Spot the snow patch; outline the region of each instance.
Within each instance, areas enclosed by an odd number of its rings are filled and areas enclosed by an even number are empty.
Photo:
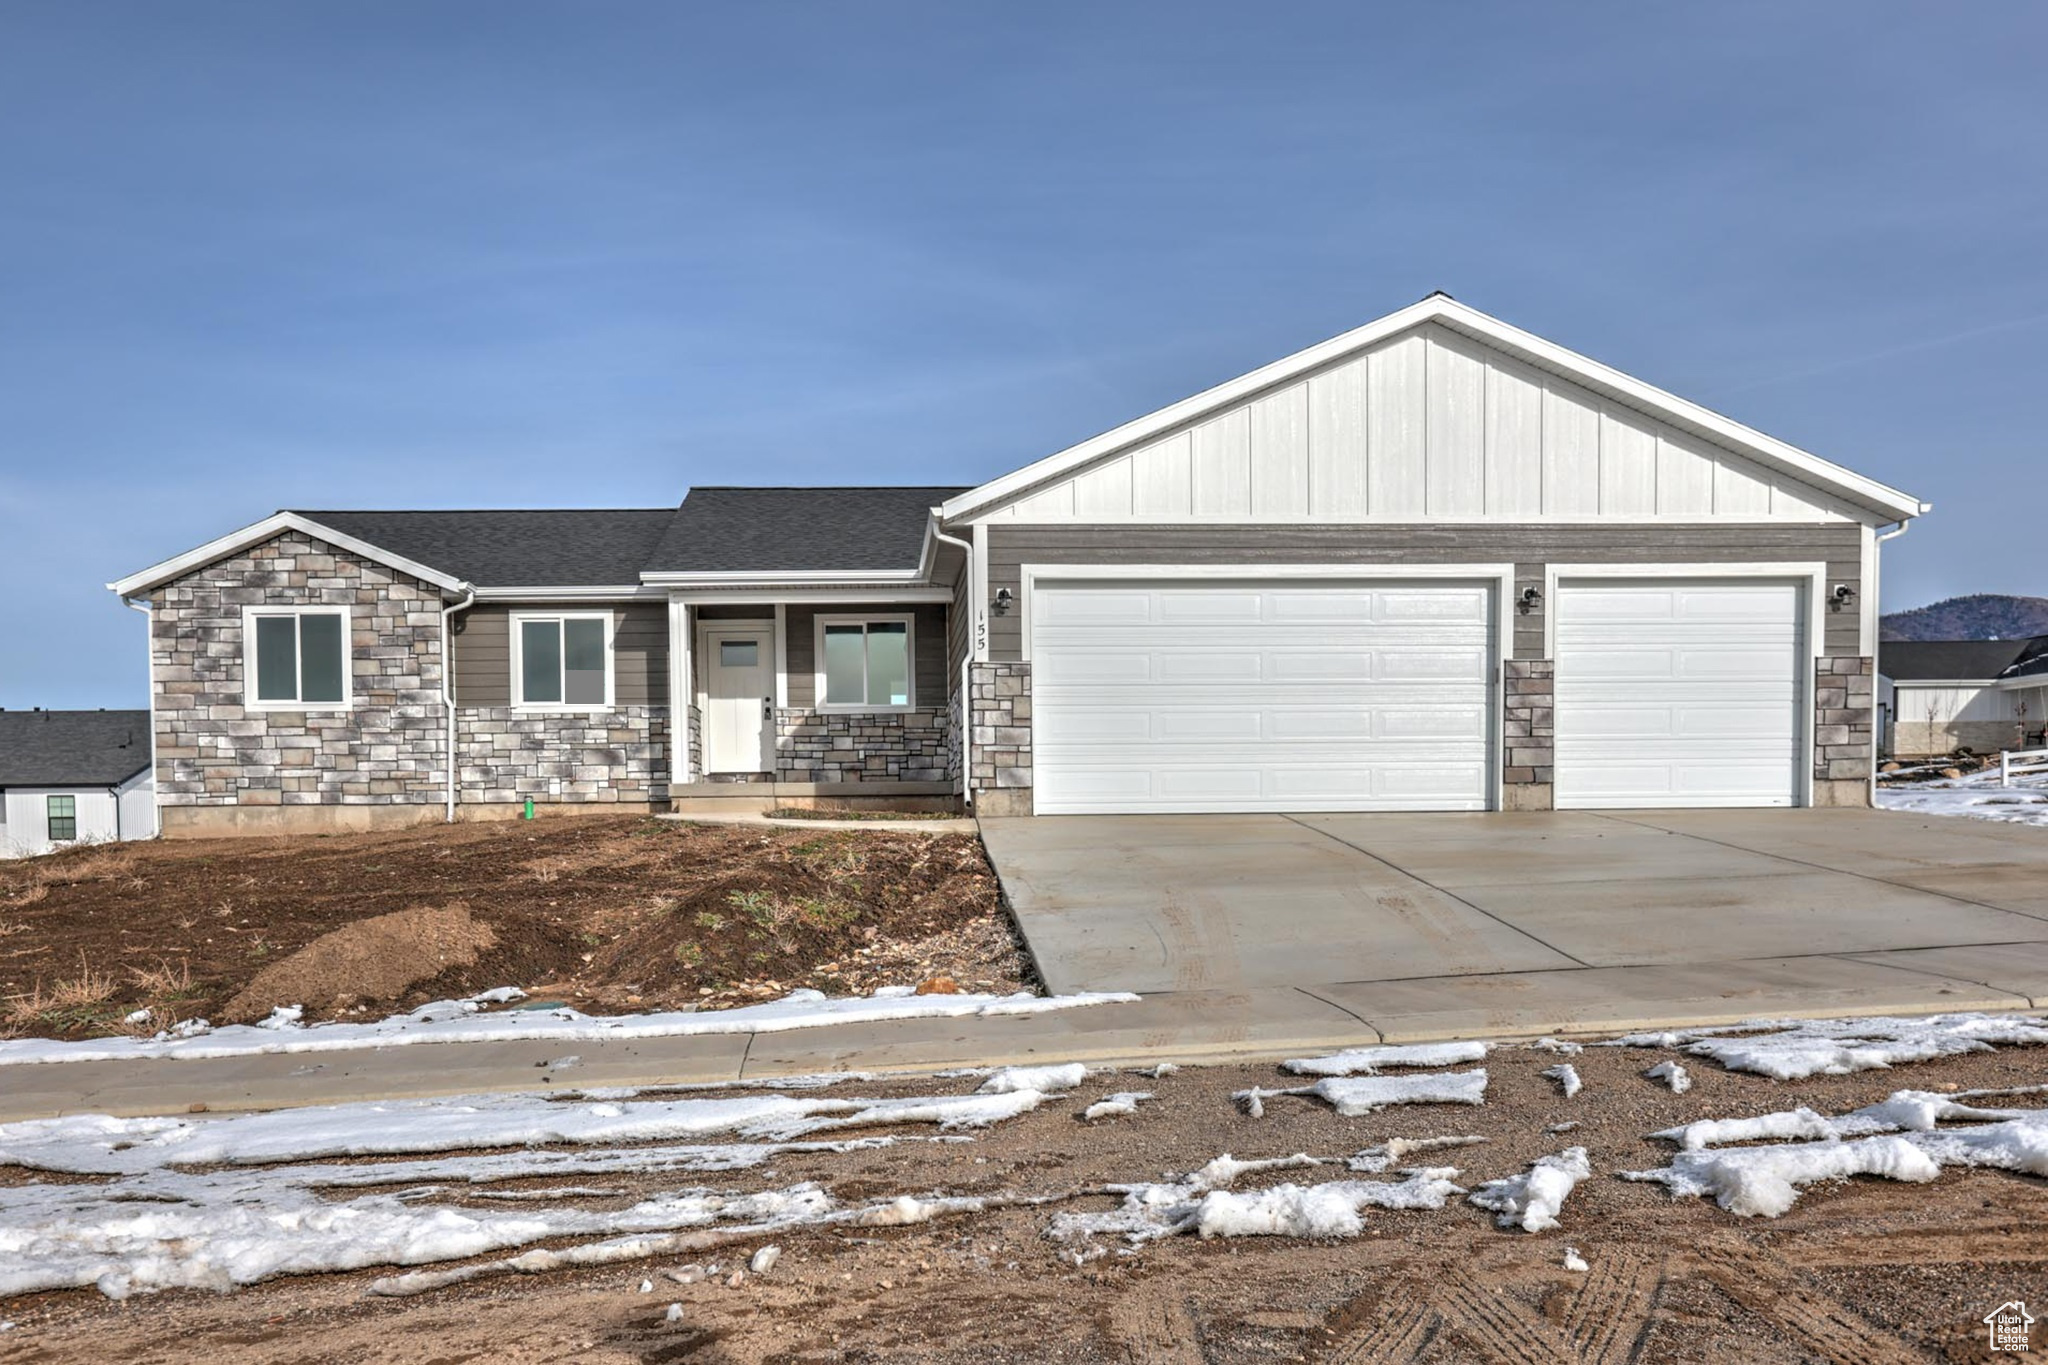
[[[1079,1063],[1003,1067],[992,1071],[977,1089],[982,1094],[1002,1094],[1023,1091],[1035,1091],[1047,1094],[1068,1091],[1081,1084],[1087,1074],[1087,1068]]]
[[[1399,1164],[1410,1156],[1423,1152],[1486,1143],[1488,1139],[1481,1136],[1445,1136],[1419,1139],[1392,1138],[1382,1145],[1360,1151],[1347,1159],[1346,1164],[1349,1169],[1369,1173],[1379,1173]]]
[[[1989,1051],[2000,1045],[2034,1046],[2048,1044],[2048,1024],[2038,1017],[1957,1012],[1917,1019],[1887,1017],[1801,1021],[1756,1021],[1738,1026],[1626,1035],[1605,1045],[1647,1047],[1682,1047],[1687,1053],[1712,1059],[1731,1070],[1752,1072],[1780,1080],[1804,1079],[1819,1074],[1844,1074],[1972,1052]]]
[[[1664,1080],[1673,1094],[1685,1094],[1693,1084],[1690,1076],[1682,1065],[1674,1061],[1665,1061],[1647,1069],[1644,1074],[1647,1078]]]
[[[1084,1121],[1092,1123],[1111,1118],[1135,1115],[1138,1103],[1154,1099],[1152,1092],[1116,1092],[1087,1107],[1080,1116]]]
[[[1488,1044],[1474,1040],[1435,1043],[1362,1047],[1324,1056],[1287,1060],[1282,1063],[1283,1069],[1296,1074],[1323,1076],[1374,1075],[1383,1067],[1437,1067],[1483,1060],[1488,1054]]]
[[[1065,1241],[1116,1234],[1134,1245],[1169,1236],[1191,1234],[1206,1237],[1278,1236],[1332,1238],[1355,1236],[1363,1229],[1363,1210],[1369,1207],[1400,1209],[1440,1209],[1450,1197],[1465,1192],[1454,1183],[1455,1168],[1419,1168],[1401,1182],[1334,1181],[1302,1187],[1288,1182],[1263,1191],[1241,1194],[1218,1188],[1254,1171],[1321,1164],[1313,1158],[1300,1155],[1251,1162],[1221,1156],[1180,1182],[1110,1186],[1110,1191],[1124,1196],[1121,1208],[1105,1213],[1068,1212],[1058,1215],[1047,1230],[1048,1237]]]
[[[1470,1202],[1496,1214],[1499,1226],[1533,1232],[1556,1228],[1563,1202],[1578,1183],[1590,1176],[1591,1170],[1584,1147],[1571,1147],[1561,1153],[1540,1158],[1522,1175],[1486,1182],[1469,1196]]]
[[[1343,1117],[1356,1117],[1397,1105],[1433,1103],[1483,1104],[1489,1074],[1483,1069],[1468,1072],[1392,1077],[1329,1077],[1308,1086],[1271,1089],[1255,1088],[1235,1093],[1233,1097],[1255,1118],[1263,1114],[1263,1099],[1284,1095],[1303,1095],[1325,1100]]]
[[[1558,1064],[1543,1069],[1542,1075],[1557,1081],[1560,1085],[1564,1098],[1570,1099],[1580,1092],[1583,1082],[1575,1066],[1568,1064]]]

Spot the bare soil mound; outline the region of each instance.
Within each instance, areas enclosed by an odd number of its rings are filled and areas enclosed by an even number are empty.
[[[499,942],[494,928],[476,918],[465,904],[445,907],[413,909],[375,916],[327,933],[277,963],[262,969],[221,1011],[225,1021],[239,1023],[263,1019],[275,1006],[304,1005],[317,1009],[396,999],[413,986],[470,965]]]

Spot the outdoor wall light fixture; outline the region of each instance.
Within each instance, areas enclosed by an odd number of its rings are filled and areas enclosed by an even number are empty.
[[[1856,589],[1847,584],[1838,584],[1833,589],[1829,597],[1829,609],[1833,612],[1840,612],[1846,609],[1856,596]]]
[[[992,607],[995,614],[999,616],[1004,616],[1008,614],[1014,600],[1012,592],[1008,587],[998,589],[994,596]]]
[[[1516,606],[1519,614],[1527,615],[1537,610],[1541,600],[1541,590],[1534,586],[1528,586],[1523,589],[1517,600]]]

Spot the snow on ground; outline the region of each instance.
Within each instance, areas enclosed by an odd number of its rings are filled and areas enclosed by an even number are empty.
[[[1237,1093],[1232,1097],[1254,1117],[1262,1116],[1264,1099],[1285,1095],[1311,1096],[1326,1101],[1343,1117],[1357,1117],[1394,1105],[1433,1103],[1483,1104],[1489,1074],[1482,1069],[1467,1072],[1391,1077],[1328,1077],[1306,1087],[1255,1088]]]
[[[1326,1056],[1286,1060],[1282,1068],[1292,1073],[1321,1076],[1374,1075],[1383,1067],[1436,1067],[1484,1060],[1489,1050],[1488,1043],[1477,1041],[1456,1041],[1422,1044],[1378,1046],[1350,1049]]]
[[[1753,1072],[1780,1080],[1802,1079],[1819,1074],[1843,1074],[1970,1052],[1994,1050],[1997,1045],[2048,1045],[2048,1020],[2029,1016],[1956,1013],[1913,1019],[1895,1018],[1753,1021],[1744,1025],[1625,1035],[1606,1046],[1678,1047],[1691,1054],[1711,1058],[1730,1070]]]
[[[1080,1116],[1084,1121],[1092,1123],[1111,1118],[1126,1117],[1136,1114],[1138,1103],[1154,1099],[1153,1092],[1133,1092],[1126,1091],[1114,1093],[1087,1107]]]
[[[1487,1182],[1469,1195],[1470,1203],[1497,1214],[1498,1226],[1535,1232],[1556,1228],[1563,1203],[1576,1185],[1592,1174],[1585,1148],[1572,1146],[1561,1153],[1540,1158],[1522,1175]]]
[[[38,1039],[0,1040],[0,1065],[136,1059],[204,1059],[263,1054],[336,1051],[417,1044],[541,1040],[563,1042],[782,1031],[830,1025],[908,1019],[1016,1015],[1139,1000],[1135,993],[1095,992],[1061,996],[962,994],[916,996],[909,987],[885,987],[871,996],[830,998],[815,990],[795,990],[779,1001],[727,1010],[591,1016],[568,1007],[483,1012],[485,1005],[519,999],[523,993],[509,986],[461,1000],[435,1002],[377,1022],[302,1024],[298,1007],[282,1007],[260,1025],[213,1027],[195,1020],[148,1039],[115,1037],[73,1042]]]
[[[1976,1095],[1950,1096],[1903,1090],[1880,1102],[1832,1119],[1805,1108],[1742,1119],[1704,1120],[1655,1134],[1682,1146],[1667,1168],[1623,1173],[1623,1178],[1664,1184],[1674,1196],[1713,1197],[1721,1207],[1740,1216],[1778,1217],[1793,1207],[1803,1186],[1862,1174],[1919,1183],[1935,1180],[1946,1166],[1982,1166],[2048,1176],[2048,1110],[1992,1109],[1961,1102]],[[1722,1150],[1716,1143],[1801,1139]],[[1940,1128],[1943,1120],[1974,1123],[1964,1128]]]
[[[1878,787],[1876,805],[1884,809],[1927,815],[1957,816],[2048,826],[2048,774],[2030,774],[2014,777],[2010,787],[2000,787],[1996,769],[1960,778]]]
[[[1648,1068],[1644,1073],[1647,1078],[1663,1080],[1673,1094],[1683,1094],[1690,1090],[1692,1083],[1690,1075],[1682,1065],[1674,1061],[1665,1061]]]
[[[1057,1240],[1084,1240],[1099,1236],[1121,1236],[1134,1245],[1169,1236],[1191,1234],[1203,1237],[1284,1236],[1311,1238],[1351,1237],[1362,1231],[1364,1208],[1441,1209],[1450,1197],[1465,1192],[1454,1183],[1456,1168],[1419,1168],[1399,1183],[1343,1180],[1304,1186],[1286,1183],[1243,1195],[1223,1188],[1247,1173],[1324,1164],[1306,1155],[1241,1162],[1226,1154],[1178,1181],[1109,1186],[1109,1191],[1124,1198],[1120,1208],[1105,1212],[1064,1212],[1054,1217],[1046,1235]]]
[[[1358,1152],[1346,1160],[1346,1165],[1352,1170],[1370,1173],[1380,1173],[1420,1152],[1486,1143],[1488,1139],[1482,1136],[1445,1136],[1419,1139],[1391,1138],[1384,1144]]]
[[[1081,1063],[1002,1067],[991,1072],[977,1089],[981,1094],[1002,1094],[1028,1090],[1043,1093],[1065,1092],[1081,1084],[1087,1075],[1087,1068]]]
[[[591,1187],[510,1192],[531,1207],[475,1207],[436,1199],[449,1190],[533,1177],[734,1170],[797,1152],[841,1152],[928,1139],[881,1137],[841,1141],[612,1146],[715,1133],[774,1139],[870,1124],[925,1123],[943,1130],[987,1126],[1035,1109],[1048,1097],[1037,1090],[869,1099],[764,1095],[606,1102],[528,1094],[341,1105],[214,1118],[81,1116],[0,1124],[0,1164],[108,1181],[9,1185],[0,1199],[0,1296],[93,1284],[111,1297],[170,1287],[228,1288],[282,1275],[467,1258],[556,1238],[611,1237],[614,1241],[520,1256],[580,1265],[634,1254],[656,1239],[714,1227],[762,1231],[831,1222],[888,1227],[982,1207],[990,1201],[900,1198],[844,1209],[812,1184],[744,1196],[692,1189],[656,1194],[624,1208],[581,1208],[565,1201],[615,1194]],[[364,1165],[330,1164],[320,1158],[468,1152]],[[322,1193],[374,1186],[404,1187],[337,1200]],[[493,1271],[486,1265],[450,1273],[462,1278]]]
[[[1583,1082],[1575,1066],[1568,1064],[1558,1064],[1543,1069],[1541,1074],[1547,1078],[1556,1080],[1560,1085],[1564,1098],[1569,1099],[1577,1095],[1583,1087]]]

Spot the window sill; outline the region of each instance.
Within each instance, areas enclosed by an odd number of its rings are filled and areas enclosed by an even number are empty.
[[[612,704],[515,703],[509,708],[515,711],[530,714],[591,714],[608,712],[618,708]]]
[[[344,713],[357,709],[357,701],[351,700],[340,702],[312,702],[246,701],[241,705],[245,712]]]
[[[887,706],[876,706],[845,704],[822,704],[811,707],[813,711],[823,714],[850,715],[861,714],[905,714],[920,709],[914,704]]]

